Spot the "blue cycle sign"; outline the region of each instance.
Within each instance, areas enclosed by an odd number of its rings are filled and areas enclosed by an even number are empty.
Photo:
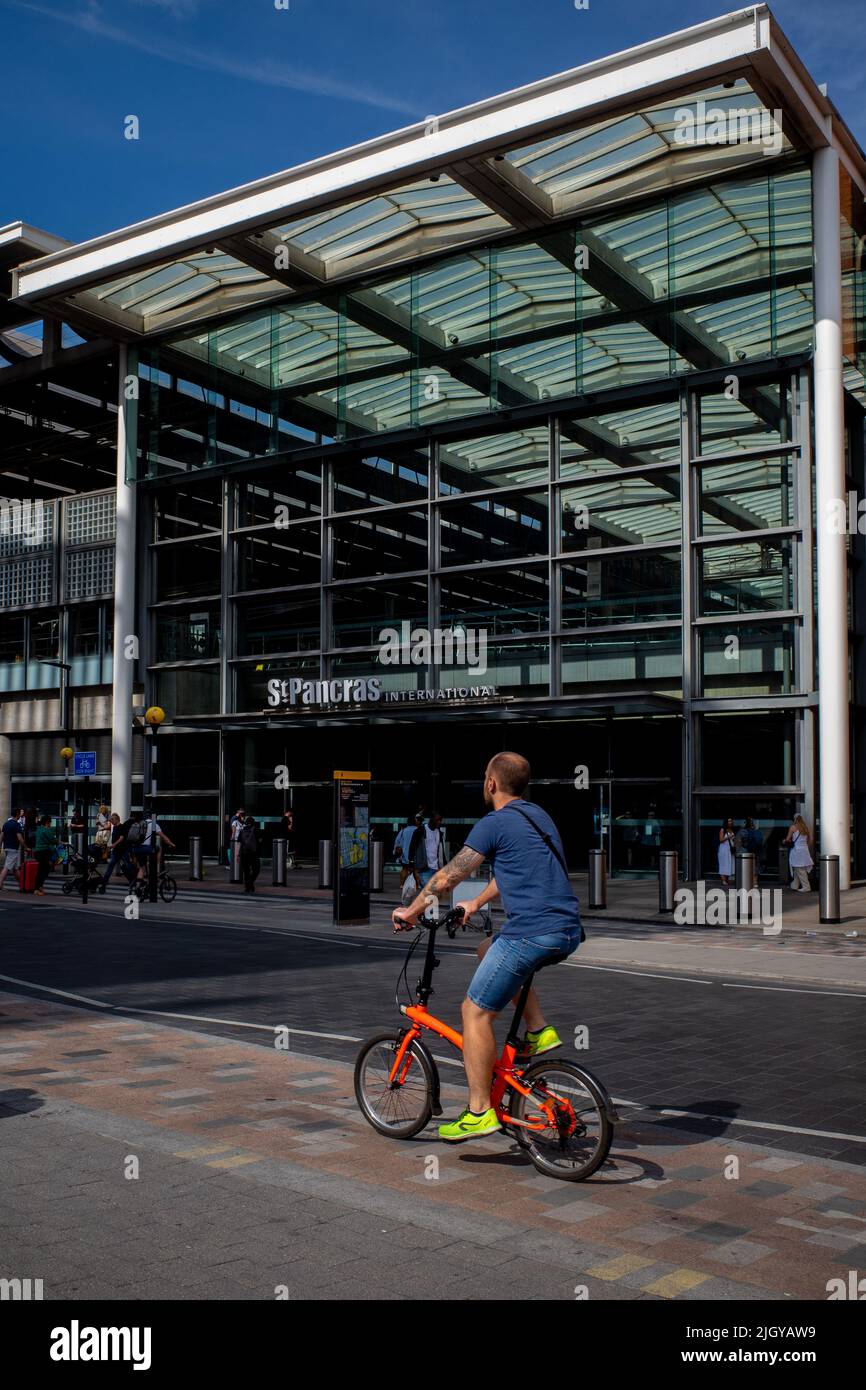
[[[96,752],[74,752],[74,775],[77,778],[88,777],[95,775],[96,769]]]

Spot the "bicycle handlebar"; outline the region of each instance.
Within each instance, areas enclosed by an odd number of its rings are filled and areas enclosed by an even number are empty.
[[[471,927],[463,907],[459,905],[447,912],[442,918],[428,920],[422,917],[416,924],[419,928],[434,931],[444,927],[450,939],[455,937],[458,928],[484,931],[484,927]]]

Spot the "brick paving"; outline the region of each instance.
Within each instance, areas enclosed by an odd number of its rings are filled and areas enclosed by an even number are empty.
[[[827,1280],[864,1266],[866,1191],[862,1168],[743,1142],[733,1133],[705,1137],[631,1114],[618,1127],[609,1163],[587,1184],[568,1184],[544,1177],[502,1136],[454,1150],[438,1142],[433,1128],[406,1144],[378,1137],[356,1109],[349,1065],[334,1061],[7,994],[0,996],[0,1129],[4,1142],[2,1277],[44,1277],[47,1298],[272,1297],[283,1284],[292,1298],[536,1297],[573,1300],[580,1285],[595,1299],[824,1299]],[[447,1113],[463,1096],[459,1071],[443,1068],[443,1101]],[[137,1180],[123,1177],[132,1156],[140,1163]]]

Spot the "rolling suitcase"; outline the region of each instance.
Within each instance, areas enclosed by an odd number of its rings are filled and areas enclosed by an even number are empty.
[[[20,866],[19,879],[19,891],[27,893],[32,893],[35,891],[38,871],[38,864],[36,860],[31,859],[26,861]]]

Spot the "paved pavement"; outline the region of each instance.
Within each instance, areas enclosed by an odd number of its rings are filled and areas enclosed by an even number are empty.
[[[537,1298],[571,1300],[582,1285],[591,1299],[822,1299],[828,1282],[863,1264],[865,1209],[862,1169],[745,1143],[730,1134],[696,1138],[670,1125],[648,1126],[629,1119],[618,1127],[611,1158],[595,1179],[577,1186],[541,1177],[501,1136],[456,1151],[439,1143],[432,1131],[407,1144],[381,1139],[357,1112],[348,1064],[135,1020],[99,1017],[76,1007],[5,995],[1,996],[4,1274],[43,1278],[46,1298],[266,1298],[284,1286],[290,1298]],[[457,1102],[458,1088],[448,1083],[444,1103]]]

